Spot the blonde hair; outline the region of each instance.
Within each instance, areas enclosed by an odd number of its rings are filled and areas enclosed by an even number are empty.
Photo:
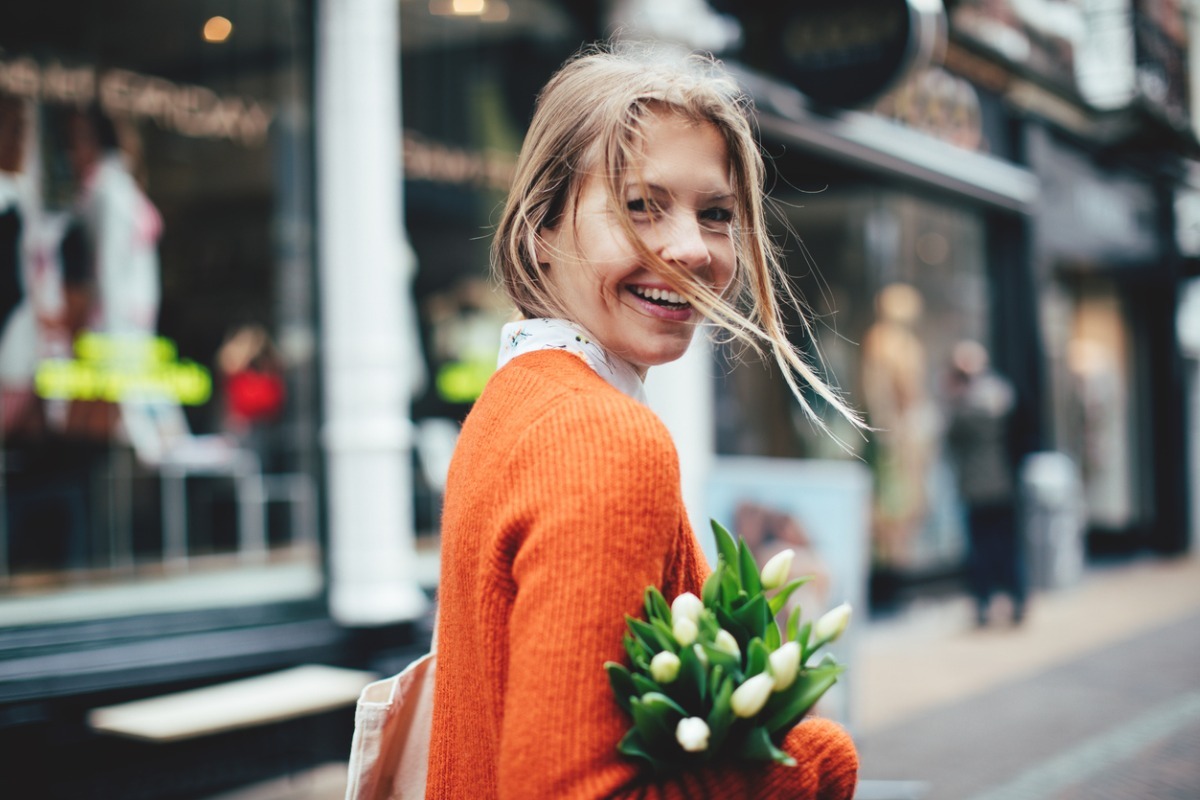
[[[526,318],[564,316],[563,306],[537,263],[538,239],[541,229],[555,227],[591,169],[605,178],[609,202],[627,237],[640,256],[708,320],[729,335],[761,352],[766,344],[803,411],[821,428],[829,430],[806,399],[797,377],[856,427],[865,427],[861,419],[817,373],[789,340],[782,319],[780,299],[797,309],[806,333],[812,330],[797,297],[792,292],[776,246],[767,232],[763,192],[765,169],[759,146],[749,121],[750,101],[713,57],[695,54],[682,56],[643,44],[624,43],[588,46],[565,63],[542,90],[519,157],[512,186],[492,243],[492,269],[512,301]],[[698,124],[712,124],[726,142],[735,204],[735,279],[725,296],[718,295],[685,270],[656,256],[638,235],[623,197],[626,168],[637,163],[646,120],[662,111]]]

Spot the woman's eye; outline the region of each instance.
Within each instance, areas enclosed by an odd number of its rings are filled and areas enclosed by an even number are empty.
[[[640,215],[660,213],[663,208],[652,199],[640,198],[636,198],[627,201],[627,208],[630,213]]]
[[[701,215],[702,219],[708,222],[722,224],[731,222],[733,218],[733,213],[731,209],[719,207],[704,210]]]

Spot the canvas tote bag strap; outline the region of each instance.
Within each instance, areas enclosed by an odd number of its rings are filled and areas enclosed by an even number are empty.
[[[434,699],[434,683],[436,663],[436,626],[431,652],[419,658],[398,674],[371,684],[364,688],[356,707],[355,725],[349,762],[346,800],[395,800],[424,797],[425,793]]]

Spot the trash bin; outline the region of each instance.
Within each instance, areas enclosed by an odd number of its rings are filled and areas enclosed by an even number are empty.
[[[1054,589],[1067,587],[1078,582],[1083,572],[1085,514],[1082,484],[1077,467],[1070,457],[1060,452],[1040,452],[1029,455],[1022,464],[1020,477],[1022,526],[1027,548],[1030,587],[1036,589]]]

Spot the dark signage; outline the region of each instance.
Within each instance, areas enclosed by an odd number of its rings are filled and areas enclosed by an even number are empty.
[[[1172,126],[1182,130],[1188,128],[1190,111],[1188,100],[1189,87],[1187,50],[1188,46],[1187,23],[1182,3],[1165,0],[1137,0],[1134,13],[1137,68],[1137,81],[1140,94],[1146,105]]]
[[[821,104],[843,107],[858,106],[878,96],[913,68],[927,65],[940,49],[945,34],[944,13],[941,0],[842,0],[831,2],[796,2],[776,10],[778,14],[774,70],[814,101]]]

